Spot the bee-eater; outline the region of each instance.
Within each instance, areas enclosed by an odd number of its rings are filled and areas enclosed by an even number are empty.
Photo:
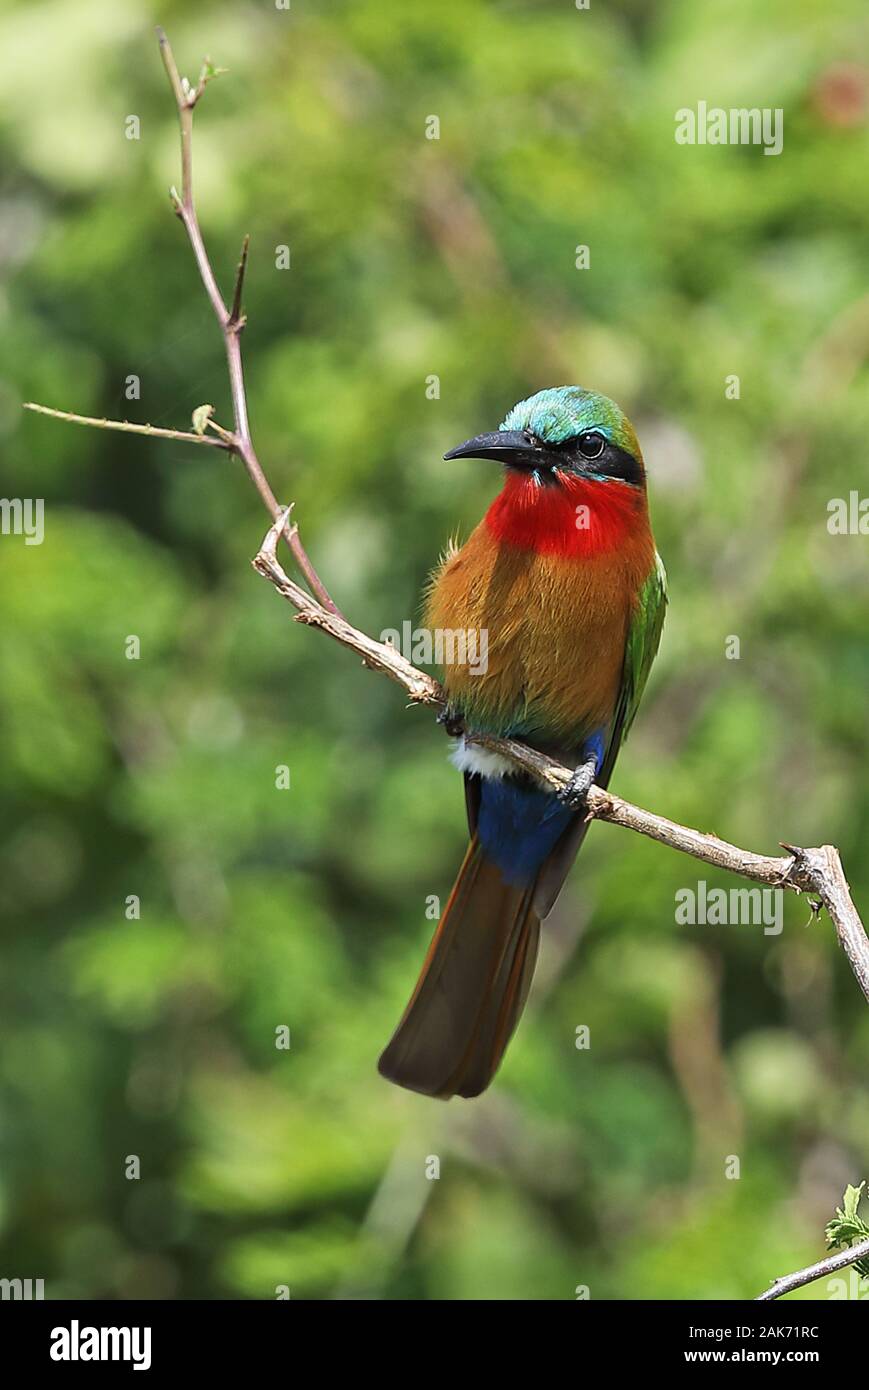
[[[620,747],[635,715],[660,638],[666,600],[665,574],[650,528],[642,454],[632,425],[613,400],[575,386],[543,390],[513,407],[498,431],[477,436],[444,455],[446,459],[483,458],[504,464],[503,488],[462,549],[450,548],[431,580],[426,623],[433,632],[477,634],[476,652],[486,651],[486,661],[444,663],[448,713],[468,731],[516,738],[577,769],[562,795],[551,794],[503,758],[460,738],[452,758],[464,773],[470,844],[405,1013],[378,1064],[382,1075],[401,1086],[436,1097],[476,1096],[489,1085],[524,1007],[536,962],[541,921],[550,912],[586,832],[585,800],[592,782],[606,788]],[[452,655],[461,655],[461,644],[451,642]]]

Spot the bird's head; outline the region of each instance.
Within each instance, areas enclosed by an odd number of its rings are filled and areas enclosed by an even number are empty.
[[[514,406],[498,431],[477,436],[445,454],[445,460],[467,457],[493,459],[533,480],[540,487],[568,484],[573,480],[604,483],[617,482],[643,490],[645,477],[642,455],[633,428],[621,409],[609,398],[576,386],[546,389]]]

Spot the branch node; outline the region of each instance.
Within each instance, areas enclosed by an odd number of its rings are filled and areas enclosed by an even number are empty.
[[[274,523],[263,539],[257,559],[262,557],[265,561],[274,563],[276,559],[277,545],[280,537],[287,529],[292,512],[294,503],[280,510],[275,517]],[[294,532],[297,528],[293,526],[290,531]]]
[[[226,444],[228,448],[235,452],[239,452],[239,443],[236,435],[231,431],[227,429],[211,418],[206,421],[206,427],[214,431]]]

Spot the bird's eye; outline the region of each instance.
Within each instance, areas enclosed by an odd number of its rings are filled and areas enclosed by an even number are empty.
[[[594,431],[584,433],[578,437],[578,448],[582,456],[587,459],[594,459],[600,457],[606,446],[606,441],[600,433]]]

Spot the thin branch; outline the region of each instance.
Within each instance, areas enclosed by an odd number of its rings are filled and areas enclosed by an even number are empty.
[[[772,1301],[794,1290],[846,1267],[858,1260],[869,1256],[869,1237],[810,1266],[775,1280],[770,1288],[758,1295],[754,1301]]]
[[[196,260],[199,271],[215,313],[221,325],[225,324],[228,314],[208,257],[199,225],[193,195],[192,153],[193,111],[201,93],[198,88],[192,92],[180,76],[168,39],[164,31],[158,27],[157,32],[161,55],[175,99],[178,112],[181,140],[182,190],[180,198],[174,188],[170,191],[177,214],[184,223]]]
[[[825,905],[862,992],[869,1002],[869,941],[852,900],[837,849],[831,846],[806,849],[788,845],[786,856],[763,856],[737,847],[716,836],[687,827],[633,805],[594,785],[587,797],[587,817],[627,828],[715,867],[768,886],[816,894]],[[374,641],[338,616],[327,612],[284,572],[277,558],[277,538],[289,519],[289,509],[277,517],[252,564],[297,610],[297,620],[320,629],[362,657],[365,665],[382,672],[405,689],[412,702],[445,708],[445,693],[437,681],[412,665],[393,646]],[[516,740],[465,732],[465,740],[505,757],[555,793],[563,790],[574,771]]]
[[[192,151],[193,111],[214,71],[207,61],[203,66],[195,89],[181,77],[165,32],[158,25],[157,32],[160,52],[175,100],[179,120],[181,144],[182,190],[180,197],[174,187],[169,190],[175,211],[185,227],[203,284],[223,334],[231,389],[235,429],[231,433],[209,420],[208,425],[218,437],[82,416],[31,403],[26,408],[70,422],[100,428],[201,444],[230,451],[240,457],[270,516],[274,518],[282,511],[256,455],[250,432],[240,341],[245,322],[241,302],[250,238],[245,237],[236,277],[231,311],[227,309],[211,266],[200,228],[194,202]],[[339,610],[302,545],[297,526],[285,527],[284,536],[311,591],[325,610],[338,616]]]
[[[117,421],[104,418],[88,417],[47,407],[36,403],[26,402],[23,408],[40,414],[72,423],[107,430],[136,434],[154,438],[161,438],[208,445],[234,453],[234,445],[225,439],[211,437],[199,434],[155,427],[148,424],[141,424],[125,421]]]
[[[252,563],[257,572],[270,580],[276,588],[297,610],[297,621],[325,632],[343,645],[357,652],[367,666],[379,671],[403,687],[413,703],[443,706],[445,702],[444,690],[435,679],[414,667],[396,648],[379,642],[354,627],[340,614],[327,610],[285,573],[277,558],[278,537],[286,533],[292,508],[288,507],[280,510],[274,524],[267,533],[260,550]]]
[[[203,68],[197,88],[191,89],[180,76],[171,46],[163,29],[158,26],[157,33],[161,55],[176,102],[181,136],[182,190],[180,199],[173,189],[175,211],[185,226],[202,280],[223,335],[231,388],[235,426],[234,446],[270,515],[275,519],[281,510],[258,459],[250,432],[240,341],[244,320],[240,309],[248,242],[246,237],[236,279],[232,311],[228,311],[216,281],[204,243],[194,203],[192,152],[193,111],[205,88],[207,68]],[[308,585],[324,608],[337,615],[339,611],[302,545],[296,526],[285,530],[285,538]]]

